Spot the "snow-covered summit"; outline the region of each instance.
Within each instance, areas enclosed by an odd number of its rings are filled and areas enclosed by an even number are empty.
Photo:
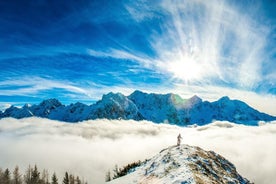
[[[183,104],[183,100],[180,96],[171,94],[157,94],[151,93],[149,94],[138,91],[136,91],[129,96],[128,97],[137,107],[144,119],[152,121],[157,123],[168,122],[175,122],[174,118],[177,118],[177,109],[181,108]]]
[[[13,106],[11,106],[4,111],[4,113],[0,114],[2,117],[12,117],[20,119],[21,118],[29,117],[33,116],[33,114],[27,106],[23,106],[22,108],[17,107],[12,105]]]
[[[39,117],[48,117],[52,111],[62,106],[63,106],[59,100],[55,99],[50,99],[42,101],[39,105],[34,105],[30,107],[30,109],[33,113],[34,114]]]
[[[102,100],[98,101],[95,105],[92,105],[92,110],[88,118],[89,119],[96,119],[100,118],[113,119],[128,119],[141,120],[143,119],[136,106],[132,101],[122,94],[120,93],[108,93],[107,95],[103,95]]]
[[[193,108],[193,107],[202,103],[202,99],[200,98],[196,95],[195,95],[189,99],[184,103],[184,107],[187,108]]]
[[[217,101],[213,102],[204,101],[196,95],[188,99],[183,99],[179,95],[170,93],[168,94],[145,93],[137,90],[130,95],[126,96],[120,93],[109,93],[103,96],[101,100],[91,105],[86,105],[78,102],[67,106],[63,105],[56,99],[43,100],[39,105],[26,105],[21,108],[12,106],[0,114],[0,118],[7,117],[21,118],[34,116],[69,122],[77,122],[85,120],[105,118],[106,119],[123,119],[148,120],[157,123],[166,123],[184,126],[195,124],[202,125],[210,123],[215,120],[222,120],[251,125],[257,125],[258,121],[269,121],[276,120],[276,117],[257,111],[243,102],[238,100],[232,100],[227,97],[223,97]]]
[[[143,162],[140,166],[132,170],[134,172],[131,172],[125,176],[116,179],[107,183],[114,184],[138,184],[136,183],[145,184],[151,183],[166,184],[217,184],[215,183],[223,184],[227,184],[231,183],[236,184],[251,184],[248,180],[242,177],[236,170],[235,166],[223,157],[216,153],[212,151],[206,151],[198,147],[194,147],[186,145],[180,145],[179,147],[173,146],[163,150],[158,154],[152,158]]]
[[[52,99],[44,100],[38,105],[43,106],[46,108],[52,108],[57,107],[62,105],[60,101],[54,98]]]

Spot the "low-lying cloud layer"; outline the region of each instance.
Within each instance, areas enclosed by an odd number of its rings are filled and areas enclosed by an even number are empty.
[[[233,124],[228,122],[215,122],[209,125],[203,127],[189,128],[182,128],[165,124],[159,125],[144,121],[139,122],[116,120],[111,121],[107,120],[97,120],[74,124],[65,123],[37,118],[30,118],[18,120],[9,118],[0,120],[0,166],[4,168],[8,167],[12,169],[17,164],[23,171],[30,164],[36,164],[41,168],[46,168],[51,169],[50,172],[56,171],[61,178],[66,171],[79,175],[88,180],[89,183],[104,183],[105,174],[109,169],[112,170],[115,164],[122,166],[130,162],[146,159],[156,154],[162,149],[176,143],[176,137],[178,133],[182,133],[184,143],[199,146],[207,150],[213,150],[225,157],[235,164],[239,172],[245,177],[256,183],[269,184],[276,180],[276,161],[275,157],[276,147],[276,121],[269,124],[263,124],[257,127],[251,127]]]

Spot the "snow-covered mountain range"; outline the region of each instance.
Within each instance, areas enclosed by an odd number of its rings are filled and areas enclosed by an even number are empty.
[[[102,99],[91,105],[82,104],[78,102],[70,105],[64,105],[56,99],[50,99],[42,101],[40,104],[36,105],[27,104],[20,108],[19,107],[11,106],[3,112],[0,111],[0,118],[10,117],[17,118],[22,118],[34,116],[69,122],[77,122],[85,120],[106,118],[107,119],[121,119],[148,120],[157,123],[166,123],[184,126],[194,124],[202,125],[207,124],[215,120],[224,120],[232,122],[253,125],[257,124],[258,121],[271,121],[276,119],[276,117],[260,112],[252,108],[242,101],[236,100],[231,100],[227,97],[223,97],[214,102],[203,101],[197,95],[189,99],[183,99],[178,95],[170,93],[171,94],[150,94],[139,91],[134,91],[131,95],[127,96],[120,93],[110,93],[103,95]]]
[[[227,184],[231,183],[236,184],[250,184],[250,182],[239,174],[236,170],[235,166],[227,160],[218,154],[212,151],[206,151],[198,147],[194,147],[186,145],[180,145],[179,147],[173,146],[161,151],[161,152],[152,158],[145,161],[139,166],[133,169],[126,175],[122,177],[116,179],[107,183],[114,184],[138,184],[136,183],[145,184],[149,183],[168,184],[212,184],[217,184],[215,183],[223,184]]]

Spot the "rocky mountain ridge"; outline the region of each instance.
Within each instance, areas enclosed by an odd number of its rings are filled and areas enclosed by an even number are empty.
[[[248,184],[252,183],[238,173],[234,165],[226,159],[220,155],[212,151],[206,151],[200,148],[187,145],[182,145],[178,146],[173,146],[163,150],[158,154],[151,158],[145,161],[139,166],[133,169],[126,175],[118,178],[107,183],[114,184],[134,184],[138,183],[143,184],[149,183],[170,184],[227,184],[231,183],[240,184]]]
[[[276,117],[257,111],[243,102],[238,100],[231,100],[227,97],[223,97],[214,102],[204,101],[196,95],[189,99],[183,99],[178,95],[170,93],[171,94],[158,94],[150,93],[150,94],[139,91],[134,91],[131,95],[127,96],[120,93],[110,93],[103,95],[102,99],[91,105],[87,105],[79,102],[68,105],[64,105],[56,99],[50,99],[42,101],[39,105],[31,105],[27,104],[20,108],[13,106],[10,107],[3,112],[0,112],[0,118],[11,117],[20,119],[19,118],[31,117],[33,116],[68,122],[76,122],[93,119],[99,119],[103,118],[110,119],[121,119],[148,120],[157,123],[166,123],[184,126],[194,124],[202,125],[210,123],[215,120],[227,121],[250,125],[255,125],[259,121],[271,121],[276,119]]]

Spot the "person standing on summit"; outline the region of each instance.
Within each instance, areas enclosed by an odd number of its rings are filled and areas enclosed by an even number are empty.
[[[179,135],[177,137],[177,146],[180,146],[182,137],[181,136],[180,132]]]

